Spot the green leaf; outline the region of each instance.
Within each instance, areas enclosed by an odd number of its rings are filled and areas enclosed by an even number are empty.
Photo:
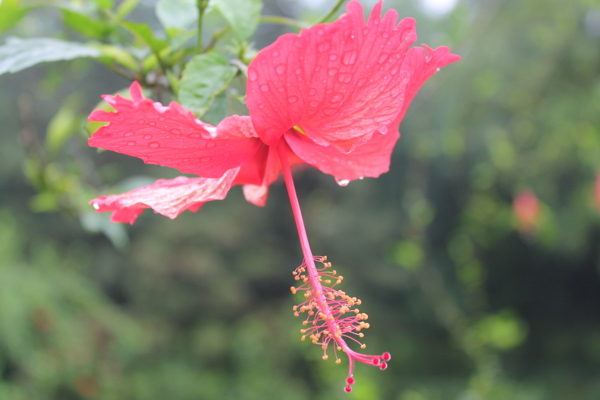
[[[80,129],[81,116],[77,112],[82,99],[78,93],[74,93],[65,100],[62,106],[52,119],[48,125],[46,137],[46,147],[51,152],[57,152],[66,140]]]
[[[227,88],[236,73],[236,68],[230,65],[227,58],[215,52],[210,52],[195,57],[188,63],[183,73],[180,86],[179,97],[180,102],[185,108],[193,110],[201,115],[207,112],[217,95]]]
[[[82,57],[98,57],[102,55],[100,51],[81,43],[64,41],[56,39],[48,38],[21,39],[12,37],[7,39],[6,44],[0,47],[0,75],[8,72],[13,73],[43,62],[47,62],[63,60],[70,60]]]
[[[104,9],[110,10],[111,9],[114,7],[114,3],[113,0],[95,0],[95,2],[99,8]]]
[[[157,39],[154,35],[151,29],[148,25],[140,23],[130,22],[120,22],[123,26],[148,45],[155,53],[159,53],[160,51],[164,49],[168,46],[168,42],[161,40]]]
[[[134,56],[131,53],[120,47],[115,45],[101,45],[97,47],[102,53],[104,57],[108,58],[110,62],[116,62],[134,71],[138,69],[138,63]]]
[[[139,1],[140,0],[124,0],[118,7],[116,11],[116,16],[121,19],[125,17],[138,5]]]
[[[29,11],[30,7],[21,7],[19,4],[19,0],[0,0],[0,33],[9,29],[21,20],[26,14]]]
[[[182,29],[197,21],[198,17],[198,11],[195,0],[160,0],[156,6],[156,15],[165,29],[173,28]]]
[[[70,28],[84,36],[96,39],[103,39],[108,34],[110,27],[101,21],[95,20],[83,14],[66,9],[62,9],[64,23]]]
[[[234,0],[217,0],[215,5],[216,7],[231,26],[237,37],[241,40],[247,40],[254,33],[258,26],[262,7],[262,2],[259,0],[246,0],[242,1]]]

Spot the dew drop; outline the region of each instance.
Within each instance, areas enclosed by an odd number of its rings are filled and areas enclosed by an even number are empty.
[[[363,87],[366,83],[367,79],[366,78],[362,78],[357,82],[357,86],[359,87]]]
[[[309,91],[309,95],[311,95],[311,96],[316,94],[317,90],[315,88],[311,88]]]
[[[200,162],[204,162],[203,163],[211,161],[213,159],[210,157],[202,157],[204,158],[200,158]]]
[[[328,70],[328,75],[333,77],[334,76],[338,73],[338,69],[334,68],[332,68]]]
[[[127,145],[130,146],[135,146],[136,144],[136,142],[134,141],[131,141],[127,142]]]
[[[288,96],[288,102],[290,103],[294,103],[298,101],[298,97],[294,96],[290,96],[289,98]]]
[[[284,74],[286,70],[286,66],[282,64],[281,64],[277,66],[276,66],[275,70],[278,75],[282,75]]]
[[[258,76],[257,77],[257,73],[253,70],[255,69],[249,69],[248,73],[248,77],[250,81],[256,81]]]
[[[309,104],[310,107],[315,107],[315,108],[319,106],[320,103],[317,101],[313,101],[315,100],[309,102]]]
[[[96,210],[100,209],[100,205],[97,203],[93,203],[92,205],[95,210]]]
[[[342,63],[345,65],[351,65],[355,62],[357,57],[357,53],[354,51],[345,52],[342,58]]]
[[[264,84],[260,86],[260,90],[263,92],[268,92],[269,90],[269,86],[265,84]]]
[[[186,158],[185,157],[182,161],[186,163],[190,161],[190,159]]]
[[[382,64],[388,59],[389,55],[388,53],[382,53],[379,58],[378,60],[378,64]]]
[[[201,135],[198,133],[191,133],[189,136],[190,138],[197,139],[201,138]]]
[[[152,135],[150,134],[146,134],[148,135],[145,135],[142,137],[146,140],[148,140],[152,138]]]
[[[169,131],[175,135],[181,135],[181,131],[178,129],[172,129]]]
[[[340,101],[344,98],[344,95],[341,93],[336,93],[331,99],[331,101],[332,103],[336,103]]]
[[[338,185],[343,187],[347,186],[350,182],[350,181],[346,179],[338,180],[336,178],[336,181]]]
[[[331,56],[330,54],[329,60],[332,61],[336,61],[338,57],[336,54],[332,54]]]
[[[143,124],[146,122],[142,119],[141,119],[139,120],[138,121],[139,124]]]
[[[209,142],[206,144],[206,148],[214,148],[216,145],[217,144],[213,142]]]
[[[279,56],[279,52],[277,51],[273,51],[272,55],[273,57],[277,57]]]
[[[338,82],[345,83],[350,83],[352,79],[353,75],[354,74],[348,73],[343,73],[338,76]]]
[[[133,132],[128,132],[124,134],[125,137],[129,137],[134,136],[135,133]]]
[[[148,125],[151,126],[155,126],[156,124],[156,123],[152,121],[153,122],[149,122]]]
[[[335,114],[339,111],[338,110],[337,108],[326,108],[323,112],[325,115],[330,116]]]
[[[399,70],[399,67],[397,66],[395,66],[391,71],[390,73],[393,75],[396,75]]]
[[[160,118],[159,116],[159,121],[165,121],[165,118],[161,116]]]
[[[436,68],[436,72],[439,72],[440,70],[440,68]]]
[[[331,46],[329,42],[322,42],[324,43],[320,43],[317,47],[317,50],[320,52],[324,52],[330,49]]]
[[[151,148],[156,148],[160,147],[160,144],[159,143],[155,141],[156,142],[150,142],[148,146]]]
[[[302,73],[302,69],[301,68],[297,68],[295,71],[295,72],[296,75],[300,75]]]
[[[278,92],[282,93],[286,90],[285,89],[284,87],[280,87],[279,89],[278,87]]]

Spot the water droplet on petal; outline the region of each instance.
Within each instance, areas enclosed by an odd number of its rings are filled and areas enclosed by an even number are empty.
[[[323,111],[325,115],[330,116],[335,114],[339,111],[338,110],[337,108],[327,108]]]
[[[128,132],[124,134],[125,137],[129,137],[134,136],[134,132]]]
[[[329,60],[332,61],[336,61],[338,57],[337,54],[332,54],[331,56],[330,54]]]
[[[354,51],[349,51],[345,53],[344,54],[342,58],[342,63],[345,65],[351,65],[355,62],[357,57],[357,53]]]
[[[169,131],[175,135],[180,135],[181,133],[182,132],[178,129],[172,129]]]
[[[159,121],[164,121],[165,119],[165,118],[161,116],[160,118],[159,116]]]
[[[324,52],[330,49],[331,46],[329,42],[322,42],[324,43],[320,43],[317,47],[317,50],[320,52]]]
[[[210,157],[202,157],[204,158],[200,158],[200,162],[208,162],[212,160],[212,158]]]
[[[360,175],[359,180],[363,180],[364,178],[365,177],[361,176]]]
[[[143,124],[146,122],[142,119],[141,119],[139,120],[138,121],[139,124]]]
[[[254,69],[249,69],[248,73],[248,77],[250,81],[256,81],[257,77],[258,77],[256,71],[255,73]]]
[[[357,82],[357,86],[359,87],[363,87],[366,83],[367,79],[366,78],[362,78]]]
[[[189,138],[198,139],[202,137],[201,134],[197,133],[191,133],[190,135],[189,133]]]
[[[350,182],[351,181],[346,179],[338,180],[336,178],[336,181],[338,185],[343,187],[347,186]]]
[[[300,75],[302,73],[302,69],[301,68],[297,68],[295,71],[295,72],[296,75]]]
[[[319,106],[320,103],[317,101],[313,101],[315,100],[309,102],[309,104],[310,107],[315,107],[315,108]]]
[[[260,90],[263,92],[268,92],[269,90],[269,86],[265,84],[264,84],[260,86]]]
[[[275,70],[277,74],[281,75],[285,73],[286,69],[286,66],[282,64],[281,64],[277,66],[276,66]]]
[[[311,95],[311,96],[316,94],[317,90],[313,88],[312,87],[309,91],[309,95]]]
[[[136,144],[136,142],[135,141],[134,141],[127,142],[127,145],[130,146],[135,146]]]
[[[209,142],[206,144],[206,148],[214,148],[216,145],[217,144],[213,142]]]
[[[387,134],[388,132],[388,127],[383,125],[378,128],[378,131],[383,135]]]
[[[93,203],[92,205],[95,210],[98,210],[100,207],[98,203]]]
[[[155,141],[156,142],[151,142],[147,145],[151,148],[156,148],[160,147],[160,144],[159,143]]]
[[[436,68],[436,72],[439,72],[440,70],[440,68]]]
[[[344,94],[340,93],[336,93],[331,99],[331,102],[334,103],[341,101],[344,97]]]
[[[190,161],[190,159],[186,158],[185,157],[182,161],[186,163]]]
[[[273,57],[277,57],[279,56],[279,52],[277,51],[273,51],[272,55]]]
[[[298,97],[294,96],[290,96],[289,98],[288,96],[288,102],[290,103],[294,103],[298,101]]]
[[[328,70],[328,75],[330,76],[334,76],[338,73],[338,69],[334,68],[332,68]]]
[[[382,53],[379,58],[378,60],[378,64],[382,64],[388,59],[389,55],[388,53]]]
[[[146,140],[148,140],[152,138],[152,135],[148,134],[146,135],[145,135],[142,137]]]
[[[350,83],[352,80],[353,74],[349,73],[343,73],[338,76],[338,82],[345,83]]]
[[[156,123],[152,121],[147,124],[150,126],[155,126],[156,124]]]

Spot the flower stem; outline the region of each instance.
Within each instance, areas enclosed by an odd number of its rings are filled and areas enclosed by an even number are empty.
[[[277,146],[277,148],[286,186],[298,232],[300,243],[302,250],[313,293],[317,300],[318,306],[320,310],[325,316],[325,320],[330,332],[336,332],[337,323],[329,306],[325,297],[325,292],[321,283],[319,280],[318,271],[315,265],[314,258],[311,250],[295,188],[291,171],[288,160],[288,151],[287,144],[283,138]],[[335,342],[346,352],[351,352],[343,338],[335,338]],[[351,358],[350,363],[354,361]]]
[[[342,5],[345,1],[346,0],[338,0],[338,1],[331,11],[324,17],[322,18],[314,24],[319,24],[327,22],[338,10]]]
[[[197,0],[198,17],[197,28],[197,41],[196,50],[197,54],[201,54],[203,50],[202,42],[203,28],[203,19],[204,13],[208,5],[208,0]]]

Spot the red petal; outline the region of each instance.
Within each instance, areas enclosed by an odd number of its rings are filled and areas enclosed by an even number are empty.
[[[411,71],[411,79],[405,91],[405,101],[401,112],[396,118],[394,124],[398,125],[401,121],[409,106],[413,98],[424,83],[441,68],[451,63],[462,59],[457,55],[451,54],[449,48],[445,46],[441,46],[434,50],[423,43],[424,48],[416,47],[410,49],[402,65],[403,70]]]
[[[262,177],[262,181],[260,183],[256,184],[248,182],[238,182],[237,178],[235,183],[246,183],[243,187],[243,192],[246,200],[258,206],[264,206],[268,197],[269,187],[278,177],[281,171],[281,167],[277,150],[274,148],[265,146],[264,155],[263,163],[261,164],[262,168],[259,172]],[[301,163],[305,163],[287,146],[288,151],[287,153],[288,163],[291,166]],[[242,174],[242,170],[238,176],[238,177]],[[246,168],[247,163],[242,169]]]
[[[347,7],[347,13],[334,23],[315,26],[300,33],[283,35],[276,42],[262,50],[249,66],[248,77],[247,103],[257,133],[267,144],[274,145],[280,136],[294,126],[300,126],[315,142],[325,145],[329,143],[344,152],[349,152],[369,140],[376,131],[390,125],[402,110],[405,100],[404,93],[416,71],[401,68],[410,46],[416,38],[415,21],[409,18],[404,19],[396,26],[397,12],[391,9],[381,18],[381,3],[376,4],[367,24],[364,19],[362,7],[359,2],[351,1]]]
[[[219,179],[205,178],[194,178],[180,177],[170,180],[158,180],[154,184],[136,189],[122,194],[106,196],[102,196],[90,202],[98,212],[112,211],[111,222],[126,222],[132,225],[145,208],[151,208],[156,212],[173,219],[186,210],[197,211],[205,202],[213,200],[220,200],[225,198],[240,168],[235,168],[227,171]]]
[[[195,174],[213,178],[221,177],[227,170],[240,166],[254,155],[260,144],[258,139],[241,130],[229,131],[225,128],[219,129],[195,119],[192,113],[184,110],[179,104],[172,102],[168,108],[143,97],[138,83],[134,82],[130,89],[133,100],[126,99],[120,96],[103,96],[103,98],[115,108],[116,112],[112,113],[98,110],[89,115],[89,121],[105,121],[110,123],[96,131],[89,141],[89,146],[102,148],[141,158],[147,163],[156,164],[176,168],[182,172]]]
[[[342,152],[333,146],[326,147],[316,144],[306,137],[302,135],[289,133],[285,136],[286,140],[295,154],[303,160],[327,174],[333,175],[338,181],[359,179],[363,177],[377,177],[389,170],[391,154],[400,135],[396,129],[386,134],[375,133],[369,141],[348,154]]]

